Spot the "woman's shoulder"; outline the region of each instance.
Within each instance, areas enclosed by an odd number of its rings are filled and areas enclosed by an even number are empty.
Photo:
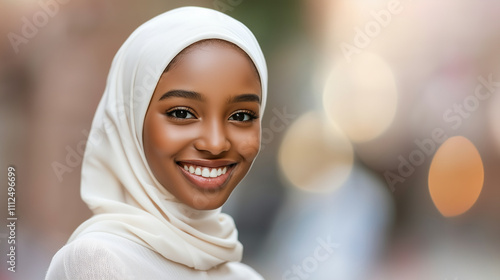
[[[233,280],[242,280],[247,279],[260,280],[264,280],[264,278],[257,272],[254,269],[247,265],[239,262],[228,262],[218,269],[218,272],[215,274],[227,275],[231,275],[230,279]],[[221,279],[227,279],[222,277],[221,277]]]
[[[102,279],[126,279],[130,275],[127,271],[129,266],[124,262],[119,251],[119,242],[115,242],[106,235],[92,235],[90,234],[76,239],[62,247],[54,256],[47,272],[46,279]]]
[[[198,271],[163,258],[157,253],[125,238],[116,235],[104,233],[89,233],[77,238],[60,249],[53,258],[45,280],[79,279],[83,280],[92,279],[164,279],[168,275],[169,279],[209,279],[232,280],[263,279],[255,270],[244,264],[237,262],[229,262],[207,271]]]

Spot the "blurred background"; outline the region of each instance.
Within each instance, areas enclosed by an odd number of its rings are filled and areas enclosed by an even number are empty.
[[[53,255],[66,241],[74,229],[91,214],[79,196],[81,158],[93,116],[105,86],[106,77],[114,54],[132,31],[148,19],[175,7],[194,5],[216,9],[240,20],[254,32],[266,56],[269,70],[269,97],[263,122],[262,149],[251,171],[232,195],[222,210],[234,216],[244,248],[244,262],[252,266],[267,279],[338,279],[342,280],[389,279],[422,279],[465,280],[500,279],[500,171],[500,2],[491,0],[470,1],[460,0],[284,0],[146,1],[116,0],[0,0],[0,182],[1,217],[7,225],[7,167],[13,165],[16,169],[16,273],[8,272],[8,227],[0,226],[0,279],[42,279]]]

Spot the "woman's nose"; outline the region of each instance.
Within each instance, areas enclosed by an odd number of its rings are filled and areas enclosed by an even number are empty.
[[[223,124],[219,121],[213,121],[203,123],[203,129],[201,130],[200,137],[195,141],[194,145],[196,149],[200,151],[204,151],[208,152],[213,155],[218,155],[229,150],[231,145],[226,134],[226,130]]]

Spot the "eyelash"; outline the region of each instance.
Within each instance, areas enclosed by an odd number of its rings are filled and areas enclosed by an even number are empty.
[[[172,109],[171,109],[166,112],[166,115],[171,118],[173,118],[177,120],[184,120],[193,119],[197,119],[197,118],[194,113],[193,110],[187,107],[176,107]],[[181,111],[185,111],[189,114],[193,116],[193,118],[182,118],[174,116],[175,111],[176,112],[180,112]]]
[[[242,123],[251,122],[259,117],[259,116],[252,111],[248,110],[241,110],[233,113],[230,117],[230,119],[237,114],[245,114],[249,116],[249,118],[248,120],[238,121],[239,122],[244,122]]]
[[[171,118],[178,120],[182,120],[197,119],[193,110],[187,107],[176,107],[172,109],[171,109],[166,112],[166,115]],[[246,123],[247,122],[251,122],[256,119],[258,119],[258,115],[253,112],[254,111],[246,110],[241,110],[233,113],[229,118],[230,121],[232,119],[231,118],[237,114],[245,114],[249,116],[249,119],[240,121],[235,120],[235,121],[240,122]],[[175,112],[186,111],[186,113],[191,115],[194,117],[190,118],[183,118],[174,116]]]

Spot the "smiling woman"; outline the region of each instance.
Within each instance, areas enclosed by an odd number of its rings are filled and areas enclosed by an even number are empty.
[[[144,122],[144,148],[146,157],[154,175],[165,188],[183,203],[197,209],[214,209],[222,206],[232,191],[246,174],[258,152],[260,144],[260,123],[259,119],[261,88],[260,80],[252,61],[241,49],[225,41],[219,40],[205,40],[192,45],[179,54],[181,60],[175,60],[175,67],[170,66],[162,75],[151,100]]]
[[[53,258],[45,279],[263,279],[254,269],[240,263],[242,250],[232,218],[222,213],[220,208],[249,170],[260,149],[261,120],[265,104],[267,87],[267,71],[263,55],[254,36],[244,25],[221,13],[205,8],[185,7],[162,14],[142,25],[129,37],[115,56],[108,78],[107,86],[94,118],[82,166],[81,197],[95,214],[75,231],[68,242]]]

